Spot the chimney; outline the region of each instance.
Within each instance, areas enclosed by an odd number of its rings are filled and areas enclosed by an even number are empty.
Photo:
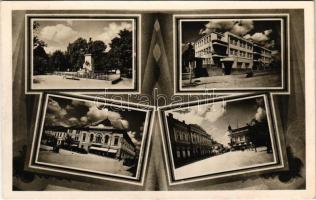
[[[169,112],[168,117],[173,118],[173,114],[171,112],[170,114]]]

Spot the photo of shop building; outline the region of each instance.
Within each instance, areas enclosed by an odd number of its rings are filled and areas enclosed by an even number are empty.
[[[232,33],[228,32],[222,33],[212,32],[205,35],[196,41],[194,44],[195,55],[196,59],[202,59],[202,65],[205,69],[206,67],[215,68],[222,68],[225,75],[231,74],[232,70],[247,69],[258,70],[265,69],[272,63],[271,56],[271,50],[270,50],[259,45],[250,40],[245,39]]]
[[[240,150],[244,150],[249,149],[257,151],[256,150],[256,148],[259,147],[265,146],[268,153],[272,151],[271,143],[271,139],[270,139],[268,126],[266,122],[259,122],[253,119],[252,121],[245,126],[241,127],[232,128],[229,124],[228,129],[230,139],[230,143],[229,143],[231,151]]]
[[[180,121],[174,118],[173,119],[173,114],[169,113],[167,120],[170,137],[172,152],[174,163],[176,168],[195,161],[200,160],[204,158],[210,157],[212,154],[212,145],[214,142],[212,138],[203,128],[196,124],[186,124],[185,121]]]
[[[73,149],[78,149],[83,150],[86,152],[108,157],[119,159],[135,159],[135,146],[131,139],[125,130],[119,129],[114,128],[111,123],[110,120],[106,119],[92,124],[81,127],[46,127],[43,134],[54,136],[57,141],[55,145],[59,145],[62,147],[69,146]],[[47,144],[51,144],[46,140],[42,140],[42,143]]]

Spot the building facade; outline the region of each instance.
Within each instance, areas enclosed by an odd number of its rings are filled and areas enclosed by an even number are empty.
[[[175,119],[171,113],[167,117],[168,128],[169,132],[173,158],[175,167],[179,167],[185,164],[208,157],[212,156],[212,145],[214,142],[212,138],[203,128],[198,125],[194,124],[187,124],[183,121],[178,121],[180,120]]]
[[[267,152],[271,152],[272,151],[271,140],[269,132],[269,128],[267,123],[266,121],[260,122],[259,122],[254,119],[249,123],[247,123],[247,125],[242,127],[238,127],[234,129],[229,125],[228,128],[229,135],[230,139],[230,143],[229,144],[231,148],[231,150],[242,150],[251,148],[252,149],[258,147],[266,146],[267,148]]]
[[[134,159],[136,155],[136,149],[134,144],[129,136],[126,131],[121,129],[117,129],[112,126],[110,121],[108,119],[97,123],[82,127],[70,127],[72,128],[62,127],[57,128],[51,127],[46,127],[44,130],[44,134],[49,135],[56,137],[57,141],[57,145],[65,146],[66,145],[81,149],[86,151],[92,153],[103,156],[111,157],[119,159]]]
[[[225,74],[230,74],[232,70],[245,69],[250,69],[254,70],[265,69],[270,65],[272,61],[271,56],[271,50],[270,50],[259,45],[250,40],[248,40],[229,32],[226,32],[223,34],[215,32],[211,32],[197,40],[194,45],[195,51],[195,57],[203,60],[203,67],[215,67],[222,68]]]

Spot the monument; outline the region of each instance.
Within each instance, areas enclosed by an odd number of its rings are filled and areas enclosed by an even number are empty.
[[[86,72],[94,72],[93,62],[92,53],[92,39],[90,36],[89,41],[87,47],[85,50],[85,55],[84,53],[85,58],[82,69]]]
[[[83,69],[87,72],[93,72],[94,70],[93,65],[93,61],[92,54],[88,53],[84,55],[85,57],[85,59],[83,65]]]

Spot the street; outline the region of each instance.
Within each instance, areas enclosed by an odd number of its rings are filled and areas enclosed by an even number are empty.
[[[257,148],[257,152],[248,150],[242,151],[235,151],[229,152],[192,163],[175,169],[175,179],[181,179],[186,178],[215,173],[227,171],[234,170],[238,168],[243,168],[255,165],[272,162],[274,161],[272,153],[268,154],[266,151],[266,147]]]
[[[208,77],[194,78],[191,85],[188,80],[182,80],[182,86],[187,89],[190,88],[205,88],[209,89],[214,88],[238,88],[261,87],[281,87],[282,82],[279,74],[274,73],[272,74],[258,74],[252,77],[250,77],[246,78],[246,74],[234,75],[228,75],[214,76]]]
[[[33,76],[33,89],[128,89],[132,89],[133,87],[133,81],[132,79],[122,78],[122,80],[116,84],[112,84],[111,81],[109,81],[94,79],[80,78],[79,80],[67,79],[62,76],[56,75],[35,75],[37,76]]]
[[[41,150],[48,146],[41,145],[41,149],[39,153],[38,160],[40,162],[55,164],[69,167],[73,167],[83,169],[96,171],[103,172],[111,173],[120,175],[133,176],[132,172],[127,171],[130,167],[123,165],[122,161],[112,158],[104,157],[93,154],[82,154],[62,149],[61,148],[58,154],[52,151]]]

